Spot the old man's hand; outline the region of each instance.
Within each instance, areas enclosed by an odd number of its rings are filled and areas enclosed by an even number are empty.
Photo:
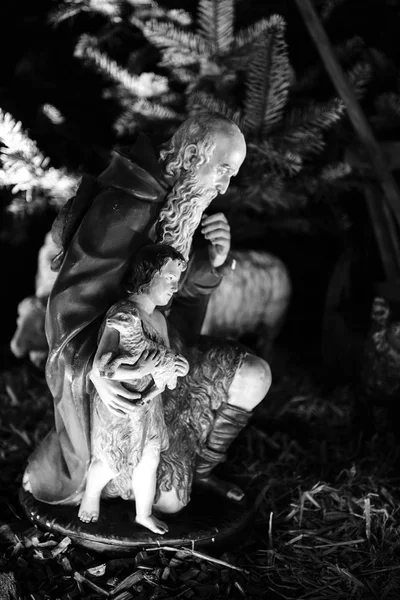
[[[106,378],[100,376],[96,369],[92,369],[89,377],[98,392],[101,399],[112,414],[119,417],[123,417],[131,412],[135,411],[137,405],[142,403],[142,398],[140,393],[127,390],[120,381],[118,381]]]
[[[225,262],[229,252],[231,244],[231,240],[230,227],[224,213],[217,213],[210,216],[204,214],[201,221],[201,231],[204,236],[209,242],[209,255],[212,266],[215,268],[222,266]]]

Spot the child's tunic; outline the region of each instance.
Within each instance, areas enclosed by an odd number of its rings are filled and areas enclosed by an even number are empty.
[[[133,499],[132,484],[132,473],[143,455],[143,451],[160,453],[169,447],[168,436],[164,419],[161,394],[155,397],[147,404],[137,405],[135,411],[119,417],[110,412],[95,390],[92,403],[91,443],[92,460],[100,459],[108,465],[114,472],[118,473],[117,477],[110,481],[104,489],[102,496],[111,497],[119,496],[125,499]],[[129,390],[140,392],[147,391],[153,383],[152,375],[146,375],[138,379],[124,383]],[[167,343],[148,321],[142,320],[142,326],[145,338],[166,346]],[[106,316],[129,310],[129,304],[124,300],[111,307]],[[104,330],[104,324],[99,334]]]

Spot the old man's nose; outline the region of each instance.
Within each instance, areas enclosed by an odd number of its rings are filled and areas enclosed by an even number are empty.
[[[230,182],[230,178],[227,179],[218,183],[217,188],[218,193],[221,194],[225,194],[225,193],[227,190]]]

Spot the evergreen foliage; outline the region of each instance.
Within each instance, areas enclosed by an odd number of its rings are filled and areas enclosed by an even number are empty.
[[[32,200],[35,193],[41,194],[60,207],[73,193],[77,185],[77,176],[63,168],[59,169],[50,166],[50,159],[41,152],[36,143],[23,131],[21,122],[16,122],[10,114],[3,112],[0,108],[0,141],[3,145],[0,151],[0,155],[3,168],[0,172],[0,185],[10,187],[12,193],[23,192],[28,203]],[[20,201],[11,208],[15,210],[20,206]]]
[[[243,70],[249,60],[252,48],[254,43],[268,26],[268,19],[263,19],[249,27],[236,32],[234,27],[235,15],[235,0],[199,0],[197,10],[197,19],[194,31],[184,27],[177,27],[174,23],[163,18],[154,18],[143,22],[141,28],[146,38],[162,51],[162,59],[159,65],[169,70],[172,78],[187,85],[186,95],[203,88],[206,81],[221,90],[229,91],[232,83],[236,80],[238,70]]]
[[[76,16],[81,13],[100,14],[112,21],[119,21],[122,5],[123,3],[118,0],[64,0],[62,4],[58,6],[49,13],[49,21],[55,25],[57,25],[66,20]]]
[[[248,144],[248,155],[230,194],[239,209],[271,214],[282,209],[295,210],[321,199],[332,199],[349,186],[357,185],[357,177],[346,162],[340,145],[350,144],[355,135],[346,123],[344,104],[334,94],[328,77],[321,63],[313,64],[302,70],[292,66],[287,42],[286,19],[281,15],[270,15],[266,6],[263,17],[239,29],[236,25],[236,8],[234,0],[198,0],[194,15],[183,9],[172,9],[152,0],[62,0],[49,12],[49,21],[53,27],[69,27],[78,31],[73,55],[82,69],[99,73],[104,97],[116,107],[112,123],[114,134],[113,144],[127,143],[138,130],[157,134],[158,140],[166,139],[186,116],[205,108],[224,113],[242,128]],[[3,149],[1,155],[3,167],[0,184],[16,193],[21,208],[21,194],[29,200],[33,190],[42,190],[44,201],[59,205],[69,196],[79,177],[63,166],[57,170],[22,129],[11,117],[1,113]],[[371,83],[390,72],[390,62],[380,50],[367,47],[358,34],[335,45],[335,51],[358,97],[362,99],[371,94]],[[397,89],[385,89],[372,100],[372,124],[381,132],[387,131],[388,124],[399,120],[400,95]],[[44,101],[40,109],[60,136],[69,122],[50,101]],[[346,5],[343,0],[322,0],[316,3],[323,21],[327,24],[337,8]]]
[[[121,66],[98,48],[96,40],[87,35],[82,35],[75,49],[75,56],[85,61],[88,65],[92,66],[108,79],[113,81],[115,85],[114,95],[120,104],[121,112],[119,117],[114,124],[114,128],[120,138],[134,133],[139,128],[145,129],[150,124],[162,121],[164,125],[167,121],[178,122],[183,117],[169,105],[176,100],[176,95],[170,91],[168,78],[152,72],[142,72],[137,76]]]
[[[217,110],[234,119],[242,128],[248,143],[248,155],[239,177],[239,192],[241,203],[259,212],[263,212],[267,206],[292,208],[301,206],[311,198],[311,190],[315,190],[315,180],[320,176],[316,174],[320,168],[316,162],[314,170],[310,169],[312,158],[322,154],[326,146],[324,133],[340,121],[346,113],[342,100],[335,98],[321,102],[310,100],[305,104],[298,104],[296,93],[292,93],[293,70],[290,65],[285,33],[286,24],[282,17],[275,15],[268,20],[268,24],[254,45],[253,56],[244,82],[246,91],[242,106],[234,107],[209,94],[197,94],[190,103],[190,110],[194,112],[205,109]],[[366,71],[358,65],[352,72],[353,84],[362,92],[368,78]],[[335,172],[342,180],[351,170],[349,165],[343,170],[331,169],[331,176],[323,182],[333,182]]]

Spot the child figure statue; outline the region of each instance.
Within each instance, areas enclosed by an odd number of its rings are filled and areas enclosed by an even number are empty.
[[[178,288],[178,282],[186,264],[183,256],[171,246],[156,244],[144,247],[136,253],[123,282],[127,297],[112,305],[106,315],[102,325],[93,367],[101,377],[123,379],[127,390],[142,392],[141,401],[136,401],[129,414],[108,405],[106,395],[95,390],[92,401],[91,438],[91,462],[88,472],[85,491],[79,509],[79,518],[86,523],[98,521],[100,510],[100,497],[112,497],[119,496],[127,500],[135,500],[136,510],[136,522],[156,533],[163,534],[168,531],[167,524],[151,514],[156,492],[157,470],[161,452],[168,447],[168,437],[164,420],[161,394],[165,388],[174,389],[177,383],[177,377],[186,375],[189,369],[186,359],[169,348],[168,332],[165,318],[155,307],[167,305]]]

